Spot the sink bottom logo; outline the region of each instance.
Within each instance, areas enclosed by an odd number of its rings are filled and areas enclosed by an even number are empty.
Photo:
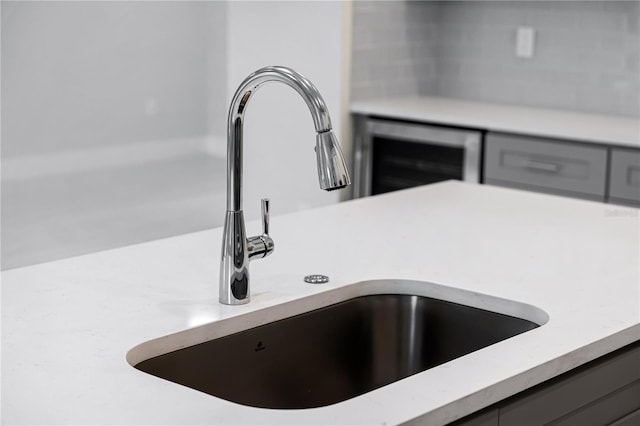
[[[255,352],[258,352],[266,349],[266,347],[261,340],[256,345],[254,349]]]

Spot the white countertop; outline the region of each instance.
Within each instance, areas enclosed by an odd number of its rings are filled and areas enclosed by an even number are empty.
[[[423,121],[438,124],[450,125],[544,137],[548,137],[640,148],[640,119],[629,117],[598,115],[556,110],[467,101],[445,98],[412,96],[375,99],[355,102],[351,104],[351,112],[369,115],[376,115],[409,120]]]
[[[253,300],[247,305],[231,307],[216,303],[221,228],[4,272],[2,284],[2,423],[13,424],[396,424],[420,417],[427,425],[447,423],[640,339],[640,222],[637,209],[451,181],[272,218],[271,228],[277,251],[269,258],[251,263]],[[255,320],[261,309],[358,282],[383,278],[420,280],[529,304],[546,311],[550,320],[541,327],[360,396],[328,407],[305,410],[266,410],[237,405],[155,377],[132,368],[125,359],[128,350],[147,340],[233,316],[241,323],[251,311]],[[301,278],[310,273],[322,273],[332,277],[328,285],[307,285]],[[248,223],[248,234],[258,232],[259,223]]]

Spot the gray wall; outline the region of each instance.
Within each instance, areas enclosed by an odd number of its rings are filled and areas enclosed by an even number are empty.
[[[371,2],[356,3],[354,11],[354,38],[352,76],[353,85],[352,94],[355,100],[387,95],[422,94],[501,103],[572,110],[585,112],[639,116],[639,28],[640,7],[638,2],[605,1],[591,2],[553,1],[456,2],[450,1],[413,3]],[[529,59],[517,58],[514,53],[517,26],[532,26],[536,31],[535,57]],[[411,63],[418,74],[406,80],[389,46],[393,37],[402,40],[397,44],[406,55],[400,59],[400,63]],[[372,48],[370,40],[383,40],[379,46]],[[417,92],[409,89],[406,85],[417,85]],[[403,10],[395,15],[390,10]]]
[[[353,6],[353,23],[351,92],[352,100],[399,95],[410,95],[426,89],[434,90],[437,80],[436,57],[437,53],[438,25],[440,8],[438,2],[370,1],[354,1]]]
[[[2,1],[2,156],[7,158],[95,148],[102,146],[165,139],[186,138],[205,134],[221,126],[220,122],[208,118],[208,111],[219,113],[220,106],[207,104],[207,96],[215,98],[217,92],[223,104],[226,91],[224,52],[208,61],[207,51],[224,48],[225,41],[217,42],[216,23],[225,23],[225,3],[177,2],[10,2]],[[211,74],[220,76],[220,80],[210,78]]]

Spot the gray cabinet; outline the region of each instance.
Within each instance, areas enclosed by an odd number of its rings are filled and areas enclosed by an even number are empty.
[[[635,426],[640,425],[640,409],[638,409],[618,420],[610,424],[609,426]]]
[[[640,343],[637,342],[615,352],[564,374],[453,423],[452,426],[492,425],[507,426],[549,425],[560,426],[587,426],[594,425],[628,426],[640,424]]]
[[[565,141],[489,132],[485,142],[485,183],[513,187],[601,201],[605,201],[607,164],[607,149],[600,146],[589,146]]]
[[[640,150],[634,149],[592,144],[586,144],[554,139],[490,132],[486,134],[484,154],[484,183],[568,196],[625,205],[640,206]]]
[[[504,404],[500,409],[500,426],[518,426],[551,424],[564,426],[571,425],[607,425],[640,408],[640,346],[635,345],[570,372]]]
[[[501,186],[624,205],[640,207],[640,149],[614,146],[605,142],[601,144],[507,133],[478,129],[461,129],[426,123],[403,123],[400,127],[402,133],[390,132],[385,121],[354,114],[355,143],[354,156],[354,198],[372,194],[371,182],[381,178],[373,175],[382,173],[372,166],[373,150],[372,135],[383,136],[388,139],[413,140],[424,139],[426,130],[435,135],[459,132],[461,136],[455,138],[462,140],[472,134],[473,144],[465,148],[464,174],[455,178],[476,182],[481,173],[481,182]],[[431,155],[427,161],[418,161],[417,170],[427,164],[434,170],[448,170],[448,164]],[[480,139],[483,134],[481,168],[478,163],[476,139]],[[447,176],[435,180],[431,178],[413,184],[423,184],[453,177]],[[406,181],[395,179],[393,185],[398,187],[405,186]],[[399,164],[396,158],[384,160],[390,164]],[[425,140],[424,144],[439,145],[433,141],[429,142]]]
[[[495,406],[489,408],[473,414],[464,418],[453,423],[449,424],[449,426],[499,426],[499,408]]]
[[[620,148],[613,148],[611,151],[611,162],[609,184],[609,201],[614,203],[636,205],[640,205],[640,151],[636,150]]]

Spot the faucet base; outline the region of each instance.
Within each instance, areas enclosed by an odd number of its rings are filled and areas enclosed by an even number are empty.
[[[250,299],[249,294],[249,270],[248,265],[249,259],[247,249],[247,243],[243,213],[242,211],[226,211],[221,256],[219,298],[220,303],[228,305],[238,305],[248,303]]]

